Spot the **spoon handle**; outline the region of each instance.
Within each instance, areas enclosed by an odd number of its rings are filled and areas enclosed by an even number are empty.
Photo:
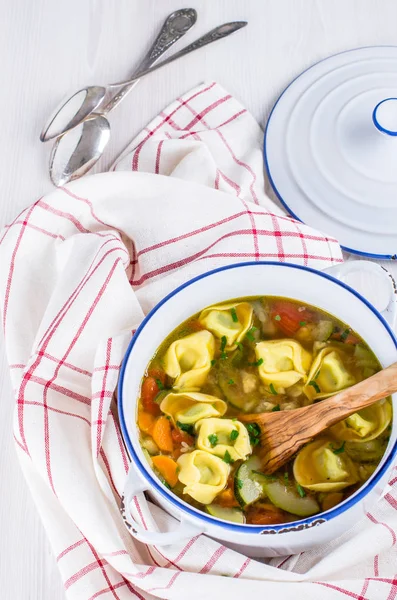
[[[393,363],[392,365],[365,380],[358,383],[351,387],[346,389],[331,397],[315,404],[298,410],[307,412],[305,419],[305,434],[310,429],[310,435],[315,435],[328,427],[362,409],[367,407],[397,391],[397,363]]]
[[[109,85],[108,89],[117,88],[132,83],[136,80],[184,56],[193,51],[203,47],[206,45],[223,38],[231,34],[247,25],[247,21],[240,21],[236,22],[226,23],[217,27],[173,55],[148,69],[142,70],[135,74],[133,78],[127,81]]]
[[[180,9],[170,14],[165,21],[157,37],[152,46],[135,72],[135,74],[140,72],[145,71],[155,64],[158,59],[194,25],[197,19],[197,12],[193,9]],[[113,110],[138,82],[138,80],[134,74],[130,84],[127,82],[101,109],[100,114],[106,114]]]

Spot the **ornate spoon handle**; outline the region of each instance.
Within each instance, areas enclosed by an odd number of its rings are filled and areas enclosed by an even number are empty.
[[[149,69],[159,58],[195,24],[197,17],[195,9],[188,9],[181,9],[174,12],[168,16],[151,48],[142,61],[135,73]],[[133,75],[131,83],[127,82],[107,104],[100,110],[101,114],[107,114],[117,106],[125,96],[138,82],[137,77]]]

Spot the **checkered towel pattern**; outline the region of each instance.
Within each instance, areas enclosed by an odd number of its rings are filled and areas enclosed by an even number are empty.
[[[115,172],[88,177],[48,194],[23,211],[0,235],[0,296],[6,347],[16,399],[14,436],[22,467],[54,550],[68,598],[86,600],[167,598],[189,600],[205,598],[263,596],[314,600],[347,597],[359,600],[392,599],[396,597],[397,474],[394,470],[388,490],[362,523],[322,548],[298,555],[263,561],[252,560],[203,535],[169,547],[148,547],[133,540],[123,525],[118,507],[130,461],[123,446],[113,399],[120,363],[132,334],[143,317],[167,292],[198,273],[230,263],[267,258],[324,268],[343,259],[337,242],[285,216],[265,195],[262,154],[262,131],[249,113],[218,84],[203,85],[175,101],[138,136],[113,167]],[[134,516],[145,527],[166,530],[174,520],[139,494],[134,501]]]

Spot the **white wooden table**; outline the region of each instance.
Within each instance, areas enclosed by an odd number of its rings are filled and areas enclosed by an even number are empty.
[[[241,101],[263,126],[276,98],[289,81],[312,63],[326,56],[349,48],[379,44],[397,45],[397,3],[393,0],[233,0],[120,0],[114,3],[104,0],[0,0],[0,50],[3,88],[0,97],[1,120],[0,153],[0,228],[19,212],[52,187],[47,175],[49,147],[39,143],[40,130],[49,113],[63,96],[86,84],[103,83],[120,80],[133,71],[167,14],[176,9],[189,6],[197,9],[199,18],[194,30],[178,46],[184,45],[221,22],[246,19],[250,25],[228,40],[205,49],[141,82],[138,87],[111,116],[112,138],[105,155],[98,165],[97,171],[105,170],[132,137],[165,106],[177,96],[204,80],[217,80]],[[0,392],[2,411],[0,423],[0,596],[2,600],[61,600],[64,595],[54,558],[17,462],[12,441],[13,396],[2,346],[0,352]],[[397,263],[387,265],[397,277]]]

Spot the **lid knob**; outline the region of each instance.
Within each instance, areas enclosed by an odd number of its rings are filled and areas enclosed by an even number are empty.
[[[390,136],[397,136],[397,98],[388,98],[383,100],[376,105],[372,115],[373,121],[379,131]]]

